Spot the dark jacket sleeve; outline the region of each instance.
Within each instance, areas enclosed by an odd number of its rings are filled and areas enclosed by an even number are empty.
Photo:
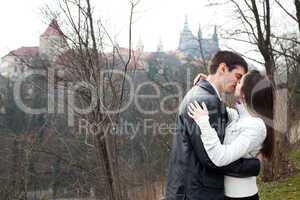
[[[260,162],[259,160],[254,158],[250,159],[246,159],[242,158],[226,166],[219,167],[217,166],[210,160],[208,155],[205,149],[200,136],[201,132],[201,130],[191,118],[185,114],[186,115],[178,116],[181,118],[180,120],[185,130],[183,131],[187,134],[187,138],[189,138],[191,145],[196,156],[202,166],[212,169],[218,173],[221,173],[225,175],[228,175],[236,177],[247,177],[256,176],[259,174],[260,168]]]

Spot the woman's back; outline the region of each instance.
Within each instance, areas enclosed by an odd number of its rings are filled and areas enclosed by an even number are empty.
[[[226,133],[224,141],[224,145],[229,145],[242,134],[245,134],[245,139],[249,138],[248,139],[251,144],[247,148],[246,154],[242,157],[247,158],[254,158],[258,154],[262,147],[263,142],[266,137],[266,127],[262,119],[253,117],[244,109],[240,108],[239,110],[240,114],[238,115],[236,114],[237,117],[231,121],[226,128]],[[229,197],[235,197],[233,198],[242,197],[246,197],[254,195],[258,192],[256,181],[256,177],[240,178],[225,176],[225,195]],[[251,136],[247,137],[247,130],[256,130],[256,137]],[[234,112],[233,108],[230,112]]]

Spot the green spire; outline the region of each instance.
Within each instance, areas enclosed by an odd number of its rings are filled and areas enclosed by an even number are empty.
[[[188,17],[186,13],[185,18],[184,27],[183,31],[189,31],[188,21]]]
[[[212,38],[213,40],[217,41],[218,39],[217,28],[215,24],[214,28],[214,32]]]

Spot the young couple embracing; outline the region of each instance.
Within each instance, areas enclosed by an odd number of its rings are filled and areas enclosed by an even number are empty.
[[[274,89],[272,83],[266,76],[255,70],[248,71],[247,62],[238,54],[228,51],[220,51],[215,54],[210,63],[208,76],[199,75],[195,84],[187,93],[180,105],[176,120],[176,132],[173,137],[173,141],[168,170],[166,193],[166,200],[211,200],[240,199],[259,200],[258,189],[256,182],[262,163],[262,158],[271,159],[274,144],[273,113]],[[236,98],[235,106],[231,108],[226,106],[223,102],[220,93],[232,93]]]

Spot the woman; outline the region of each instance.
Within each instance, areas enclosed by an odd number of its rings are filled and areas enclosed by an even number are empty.
[[[208,111],[204,102],[201,107],[197,102],[189,104],[189,116],[192,117],[201,129],[201,138],[206,150],[210,149],[208,155],[214,164],[218,166],[224,166],[242,157],[247,158],[255,157],[260,153],[269,160],[272,155],[274,142],[273,117],[273,104],[274,92],[271,81],[265,76],[261,75],[259,71],[254,70],[249,72],[242,78],[240,83],[236,86],[235,96],[240,100],[236,104],[237,111],[233,109],[227,108],[229,117],[229,121],[226,127],[226,133],[224,141],[224,144],[221,144],[216,132],[210,125]],[[256,181],[256,177],[240,178],[225,176],[225,199],[244,199],[255,200],[259,199]]]

